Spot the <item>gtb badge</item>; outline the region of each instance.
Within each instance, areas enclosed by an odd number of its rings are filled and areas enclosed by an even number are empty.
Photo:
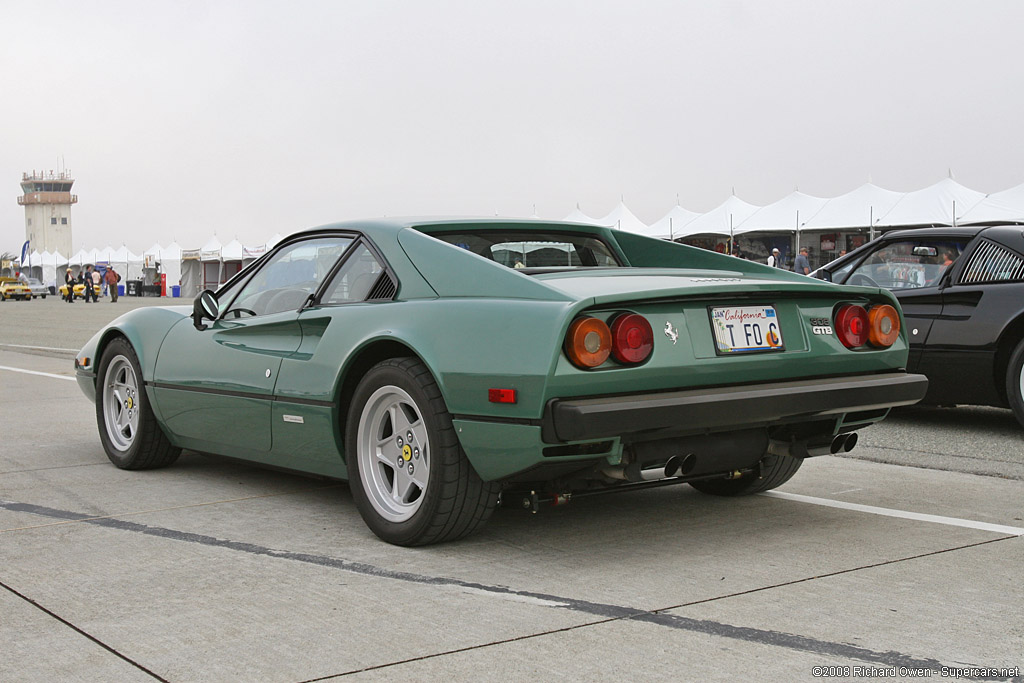
[[[833,334],[833,330],[831,326],[831,320],[827,318],[810,318],[810,323],[812,327],[812,333],[816,335],[825,335],[829,336]]]
[[[676,344],[678,337],[678,332],[674,326],[670,322],[666,322],[664,330],[665,335],[670,338],[673,344]]]

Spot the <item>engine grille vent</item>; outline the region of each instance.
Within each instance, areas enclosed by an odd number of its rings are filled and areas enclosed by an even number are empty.
[[[371,289],[366,298],[367,301],[378,300],[391,300],[397,292],[397,285],[389,273],[385,271],[380,276]]]
[[[961,276],[961,283],[968,284],[973,283],[1007,281],[1024,281],[1024,258],[1010,250],[987,240],[983,240],[972,256]]]

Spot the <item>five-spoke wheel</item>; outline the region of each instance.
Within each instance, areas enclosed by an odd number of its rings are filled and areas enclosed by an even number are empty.
[[[381,539],[397,545],[414,546],[458,539],[470,533],[486,521],[496,506],[500,488],[497,484],[482,481],[471,466],[457,439],[450,415],[433,376],[420,360],[413,358],[393,358],[378,363],[362,377],[350,401],[345,428],[345,452],[351,491],[357,507],[367,526]]]

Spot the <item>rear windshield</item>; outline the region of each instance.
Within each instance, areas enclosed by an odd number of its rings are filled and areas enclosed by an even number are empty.
[[[469,232],[436,233],[432,236],[453,245],[467,250],[511,268],[570,268],[593,267],[620,267],[620,263],[609,246],[598,238],[568,233],[560,234],[531,231],[482,231]]]

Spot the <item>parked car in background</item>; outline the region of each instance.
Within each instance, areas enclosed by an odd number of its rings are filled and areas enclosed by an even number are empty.
[[[28,286],[23,282],[16,278],[10,277],[0,277],[0,301],[10,299],[31,300],[32,294]]]
[[[1018,421],[1024,426],[1024,226],[993,226],[919,229],[890,232],[812,273],[815,277],[837,283],[884,288],[894,293],[902,307],[909,333],[910,351],[908,371],[924,373],[930,379],[925,404],[974,404],[1012,408]]]
[[[23,281],[29,288],[33,299],[38,297],[45,299],[49,292],[49,288],[35,278],[27,277]]]
[[[883,419],[891,406],[913,404],[925,394],[926,378],[905,372],[908,347],[895,297],[887,290],[836,286],[752,262],[609,228],[568,223],[490,219],[359,221],[293,234],[215,291],[203,291],[190,307],[144,307],[125,314],[94,335],[75,360],[78,385],[95,404],[100,440],[112,463],[127,470],[170,465],[185,448],[348,480],[362,519],[380,539],[406,546],[460,539],[485,522],[502,495],[525,490],[527,503],[568,500],[575,492],[618,490],[659,480],[688,483],[704,493],[733,497],[772,489],[789,480],[807,457],[851,450],[858,429]]]
[[[84,298],[85,294],[85,283],[75,283],[73,287],[73,299]],[[67,296],[67,284],[62,284],[57,290],[59,295],[63,298]],[[96,296],[100,295],[102,291],[100,285],[91,285]]]

